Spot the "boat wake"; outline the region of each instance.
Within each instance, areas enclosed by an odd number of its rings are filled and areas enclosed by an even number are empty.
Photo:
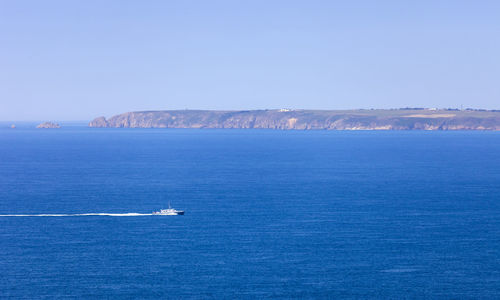
[[[88,216],[103,216],[124,217],[145,216],[152,216],[153,214],[131,213],[85,213],[83,214],[0,214],[0,217],[67,217]]]

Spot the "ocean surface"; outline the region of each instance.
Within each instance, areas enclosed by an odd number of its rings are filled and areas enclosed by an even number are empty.
[[[42,298],[241,299],[413,298],[500,299],[500,132],[334,131],[213,130],[179,129],[96,129],[74,126],[53,130],[37,130],[27,126],[10,129],[5,125],[0,131],[0,292],[0,298]],[[187,211],[184,216],[123,215],[128,213],[145,214],[167,207],[170,202],[174,208]],[[61,216],[57,215],[90,213],[109,215]]]

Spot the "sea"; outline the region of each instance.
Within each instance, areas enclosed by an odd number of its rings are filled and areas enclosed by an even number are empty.
[[[232,129],[162,129],[88,128],[83,124],[71,124],[60,129],[34,129],[34,124],[21,125],[12,130],[5,123],[0,130],[0,299],[397,299],[500,299],[500,132],[468,131],[316,131]],[[184,216],[155,216],[150,213],[168,207],[169,202],[173,208],[186,211]]]

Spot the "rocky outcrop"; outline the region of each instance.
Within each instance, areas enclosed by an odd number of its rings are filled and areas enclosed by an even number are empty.
[[[60,128],[60,125],[56,123],[49,122],[45,122],[43,123],[42,123],[36,126],[36,128],[41,128],[45,129],[52,128],[50,129],[56,128]]]
[[[108,127],[108,123],[105,118],[106,117],[98,117],[89,123],[89,127]]]
[[[433,110],[365,110],[334,111],[320,110],[285,110],[223,111],[180,110],[172,111],[154,111],[130,112],[114,116],[106,120],[104,117],[97,118],[89,123],[89,127],[140,128],[244,128],[267,129],[288,129],[307,130],[314,129],[337,130],[500,130],[500,112],[488,111],[455,111],[451,114],[447,111]]]

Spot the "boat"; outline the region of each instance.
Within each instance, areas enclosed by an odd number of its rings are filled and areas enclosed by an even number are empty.
[[[182,211],[171,208],[170,203],[168,209],[162,209],[159,211],[152,212],[153,215],[184,215],[184,211]]]

